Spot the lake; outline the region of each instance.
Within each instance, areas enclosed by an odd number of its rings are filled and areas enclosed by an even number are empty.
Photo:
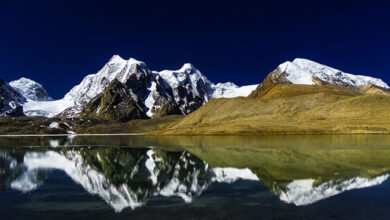
[[[390,218],[390,135],[269,135],[267,136],[188,136],[159,137],[147,136],[73,136],[29,137],[0,137],[0,211],[2,219],[386,219]]]

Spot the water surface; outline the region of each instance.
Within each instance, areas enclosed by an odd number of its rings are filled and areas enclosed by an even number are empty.
[[[330,219],[389,218],[390,192],[390,136],[381,135],[277,136],[227,136],[181,137],[113,136],[74,137],[0,137],[0,211],[3,219],[121,219],[125,218],[140,219],[279,219]]]

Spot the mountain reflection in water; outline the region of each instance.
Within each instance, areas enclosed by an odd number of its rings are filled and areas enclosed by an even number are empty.
[[[145,205],[150,197],[180,197],[184,202],[189,203],[199,196],[213,183],[232,183],[238,180],[260,181],[283,202],[294,204],[298,206],[308,205],[349,190],[368,187],[381,184],[389,177],[390,163],[387,159],[390,155],[389,151],[361,150],[357,149],[333,150],[308,150],[257,148],[229,148],[217,147],[213,148],[191,147],[183,149],[170,149],[157,147],[135,148],[130,147],[94,146],[73,146],[63,147],[64,143],[57,140],[49,140],[51,148],[1,148],[0,153],[0,190],[12,189],[26,193],[39,189],[43,184],[52,170],[61,170],[75,182],[80,185],[90,194],[97,195],[118,212],[128,207],[132,209]]]
[[[25,193],[35,190],[42,185],[50,170],[55,169],[63,171],[75,182],[81,185],[88,193],[98,195],[118,212],[127,207],[135,208],[144,205],[148,197],[157,196],[175,196],[180,197],[186,202],[191,202],[194,197],[198,196],[213,182],[231,183],[238,179],[253,180],[258,180],[257,176],[248,169],[224,168],[212,168],[205,162],[187,152],[170,152],[152,148],[103,148],[93,149],[86,147],[82,147],[75,149],[48,150],[41,152],[28,151],[23,154],[15,154],[4,152],[0,153],[1,167],[1,185],[3,190],[8,187]]]

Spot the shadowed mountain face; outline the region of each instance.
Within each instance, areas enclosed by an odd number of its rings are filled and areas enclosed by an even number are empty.
[[[24,97],[20,94],[6,82],[4,81],[0,78],[0,116],[23,116],[23,107],[19,104],[25,101]]]
[[[121,122],[125,122],[134,119],[143,119],[147,118],[146,113],[142,107],[142,103],[137,102],[133,95],[129,91],[122,83],[115,79],[102,93],[98,95],[85,105],[80,114],[80,118],[93,118],[98,117],[111,120],[116,120]]]
[[[203,193],[212,183],[233,183],[238,180],[259,182],[263,184],[283,202],[300,206],[314,203],[349,190],[379,185],[389,178],[390,164],[387,159],[390,153],[385,150],[361,150],[357,149],[341,150],[313,150],[281,149],[261,149],[255,148],[241,149],[217,147],[213,148],[189,148],[185,151],[181,150],[165,150],[161,148],[88,147],[76,147],[58,148],[59,142],[51,145],[56,148],[16,149],[10,150],[2,149],[0,155],[0,191],[11,189],[23,192],[33,192],[44,184],[52,170],[61,170],[77,184],[90,194],[98,196],[118,212],[128,207],[133,209],[145,205],[150,198],[157,197],[177,197],[188,203],[192,201]]]

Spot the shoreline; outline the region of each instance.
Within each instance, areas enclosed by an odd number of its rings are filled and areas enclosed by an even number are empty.
[[[93,136],[142,136],[153,137],[186,136],[190,137],[199,136],[205,136],[203,137],[212,136],[244,136],[242,137],[249,136],[298,136],[313,135],[317,136],[336,135],[390,135],[390,133],[370,132],[364,132],[360,133],[352,132],[347,132],[343,133],[341,132],[329,133],[323,132],[325,133],[231,133],[201,134],[197,133],[191,134],[175,134],[169,133],[165,134],[153,133],[109,133],[85,134],[10,134],[0,135],[0,139],[2,137],[60,137]]]
[[[115,134],[20,134],[0,135],[0,137],[59,137],[76,136],[142,136],[146,134],[142,133],[117,133]]]

